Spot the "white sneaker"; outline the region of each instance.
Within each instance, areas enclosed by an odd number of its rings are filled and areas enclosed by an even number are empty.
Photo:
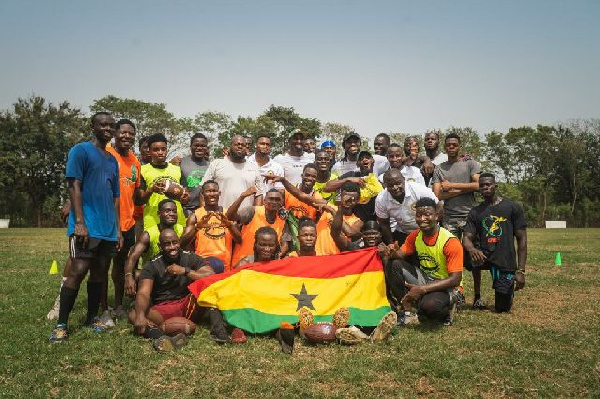
[[[48,312],[47,317],[48,320],[53,320],[58,318],[60,306],[60,295],[58,295],[55,300],[54,304],[50,311]]]
[[[111,316],[111,311],[112,310],[108,309],[101,315],[100,320],[105,326],[105,327],[110,328],[115,326],[115,324]]]

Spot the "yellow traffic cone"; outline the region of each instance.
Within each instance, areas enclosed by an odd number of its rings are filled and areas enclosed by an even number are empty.
[[[58,265],[56,260],[53,260],[50,268],[49,273],[50,275],[54,275],[59,273],[58,269]]]

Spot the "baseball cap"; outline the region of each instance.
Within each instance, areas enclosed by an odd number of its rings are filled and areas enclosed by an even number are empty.
[[[358,138],[360,141],[361,139],[360,135],[355,132],[350,132],[346,134],[343,139],[343,143],[345,143],[349,138],[354,137]]]
[[[308,138],[312,136],[307,132],[300,129],[295,129],[290,132],[289,137],[290,138],[296,135],[301,135],[305,138]]]
[[[323,148],[332,147],[336,147],[335,142],[331,140],[327,140],[323,142],[320,147],[321,149]]]

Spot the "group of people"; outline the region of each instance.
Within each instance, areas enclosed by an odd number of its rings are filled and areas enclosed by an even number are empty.
[[[496,312],[510,311],[515,291],[524,287],[527,250],[526,223],[522,206],[498,195],[495,175],[481,172],[479,163],[461,152],[460,136],[451,133],[444,138],[442,153],[438,133],[425,133],[423,154],[417,137],[408,137],[403,144],[391,143],[389,134],[376,135],[373,152],[364,150],[362,138],[354,132],[347,134],[340,144],[328,139],[316,147],[315,138],[301,130],[290,131],[286,152],[272,157],[270,135],[254,137],[234,136],[219,159],[209,160],[209,139],[199,132],[190,138],[190,155],[168,160],[168,141],[161,133],[138,139],[140,160],[135,155],[136,124],[126,119],[116,120],[107,112],[96,113],[91,119],[92,140],[75,145],[69,152],[66,171],[70,203],[66,208],[70,254],[59,295],[49,316],[59,318],[49,340],[60,343],[68,338],[68,319],[82,282],[89,270],[87,325],[99,333],[112,324],[111,316],[128,318],[138,334],[154,339],[159,348],[180,346],[182,338],[167,338],[160,326],[171,317],[185,317],[197,323],[206,316],[211,324],[210,337],[218,342],[244,341],[243,331],[228,332],[219,309],[200,309],[187,287],[192,281],[257,262],[267,262],[285,257],[320,256],[377,246],[383,264],[388,300],[400,323],[408,323],[411,318],[451,324],[454,311],[464,300],[462,282],[463,268],[473,272],[475,309],[487,308],[481,297],[481,270],[491,270]],[[115,293],[113,310],[99,318],[99,311],[107,309],[108,270],[111,262]],[[123,307],[124,295],[135,297],[135,305],[128,313]],[[477,206],[475,192],[480,193],[484,201]],[[338,160],[338,144],[342,147],[343,156]]]

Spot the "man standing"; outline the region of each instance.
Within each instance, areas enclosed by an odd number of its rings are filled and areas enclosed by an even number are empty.
[[[208,167],[208,162],[205,160],[208,152],[208,141],[205,135],[201,133],[196,133],[191,137],[190,144],[190,155],[183,158],[180,164],[183,186],[187,188],[189,192],[190,198],[189,202],[184,207],[184,212],[187,217],[194,212],[200,205],[201,201],[200,197],[201,193],[201,182]]]
[[[301,183],[301,177],[302,171],[305,165],[314,161],[314,154],[306,153],[304,152],[303,147],[304,140],[310,136],[305,132],[299,129],[295,129],[291,134],[288,141],[288,153],[278,155],[273,159],[283,167],[285,178],[294,185]]]
[[[385,133],[380,133],[375,137],[373,145],[374,149],[373,157],[375,162],[373,167],[375,175],[378,176],[388,170],[390,166],[387,156],[388,147],[390,146],[391,140],[389,135]]]
[[[271,145],[271,140],[269,136],[262,134],[257,139],[256,148],[256,152],[247,158],[247,162],[254,164],[258,167],[261,176],[284,176],[284,168],[270,157]],[[271,181],[267,181],[264,185],[264,191],[261,193],[264,199],[266,192],[273,188],[280,190],[284,189],[281,183]]]
[[[433,199],[437,204],[438,200],[432,190],[420,184],[412,182],[407,182],[402,175],[397,169],[390,169],[384,175],[384,183],[386,189],[379,193],[375,202],[375,211],[382,230],[384,242],[388,243],[397,242],[399,246],[403,244],[406,238],[417,226],[415,219],[415,205],[418,200],[425,197]]]
[[[331,192],[324,192],[323,190],[328,182],[331,178],[331,166],[330,157],[327,152],[323,149],[318,149],[315,153],[315,162],[317,173],[316,179],[313,188],[314,192],[325,200],[325,201],[333,203],[335,199],[335,193]]]
[[[163,135],[159,133],[153,135],[148,138],[148,143],[151,159],[150,163],[141,166],[142,179],[138,197],[138,203],[144,204],[144,230],[148,230],[151,227],[159,224],[158,209],[158,205],[163,199],[170,198],[174,200],[177,205],[178,213],[178,224],[185,226],[185,216],[183,212],[182,202],[187,204],[190,195],[176,195],[165,193],[167,182],[174,183],[183,185],[180,166],[167,162],[167,138]]]
[[[500,312],[508,312],[512,307],[514,291],[524,288],[525,282],[525,267],[527,256],[527,241],[526,222],[523,209],[520,205],[508,199],[499,197],[496,192],[497,186],[494,175],[489,173],[482,173],[479,177],[479,192],[483,197],[484,201],[472,209],[468,215],[463,237],[465,249],[469,252],[473,262],[474,298],[473,309],[484,309],[485,305],[481,298],[481,270],[490,270],[495,294],[495,311]],[[515,237],[517,242],[518,250],[515,254]],[[518,264],[516,259],[518,254]]]
[[[316,147],[315,139],[312,137],[308,137],[304,140],[303,144],[303,148],[305,153],[314,154]]]
[[[122,239],[119,218],[119,170],[117,160],[105,150],[107,143],[111,140],[115,130],[115,121],[109,113],[101,112],[93,115],[91,119],[91,128],[94,135],[91,141],[78,144],[71,148],[67,161],[66,174],[71,204],[67,234],[69,238],[70,254],[72,261],[71,272],[61,288],[58,322],[50,337],[50,342],[64,342],[68,337],[68,318],[76,299],[80,285],[89,270],[90,276],[87,284],[88,298],[88,310],[85,324],[91,327],[94,331],[100,332],[105,328],[97,316],[102,292],[102,286],[110,258],[121,248]]]
[[[459,240],[447,230],[439,227],[435,201],[430,198],[422,198],[416,202],[416,221],[419,229],[411,232],[402,246],[397,250],[392,247],[380,247],[380,253],[384,264],[386,276],[386,285],[391,295],[391,302],[396,306],[401,302],[405,311],[410,311],[413,307],[417,308],[419,318],[435,321],[442,322],[446,325],[451,325],[456,303],[462,298],[462,289],[463,251]],[[416,253],[420,265],[417,267],[401,259]]]
[[[115,292],[115,308],[114,313],[119,317],[127,317],[122,308],[122,301],[124,293],[124,267],[129,251],[135,245],[134,193],[140,187],[141,165],[131,149],[135,141],[136,129],[134,123],[127,119],[122,119],[117,122],[114,137],[114,147],[107,146],[107,151],[111,153],[117,161],[119,166],[120,200],[120,227],[123,239],[123,244],[113,261],[112,276]],[[106,309],[107,284],[105,285],[103,298],[104,306]]]
[[[330,172],[333,166],[336,162],[336,156],[337,148],[335,142],[331,140],[326,140],[321,144],[320,148],[326,152],[329,157],[329,167],[328,169]],[[316,163],[316,158],[315,161]]]
[[[257,164],[246,161],[246,145],[244,137],[237,135],[232,138],[228,154],[224,158],[213,160],[210,164],[206,173],[202,181],[202,185],[207,181],[212,180],[216,181],[220,188],[221,192],[219,203],[223,208],[229,208],[240,195],[251,187],[256,187],[256,191],[245,199],[242,205],[247,206],[258,205],[262,204],[264,188],[263,183],[264,177],[261,176]]]
[[[439,131],[431,131],[424,134],[424,145],[426,154],[431,160],[434,165],[438,165],[448,160],[448,155],[439,151]],[[426,176],[426,182],[429,187],[433,184],[431,184],[432,173]]]
[[[413,182],[425,185],[425,181],[422,174],[420,169],[416,167],[403,164],[405,157],[401,146],[393,142],[388,148],[387,154],[387,158],[389,162],[389,167],[394,169],[398,169],[407,182]],[[383,173],[379,175],[379,181],[383,182]]]
[[[480,164],[474,160],[462,161],[459,160],[460,148],[460,138],[456,133],[452,133],[445,137],[445,149],[449,160],[436,166],[432,181],[433,181],[433,190],[439,200],[444,200],[444,209],[443,226],[460,239],[462,238],[462,229],[465,225],[467,216],[475,204],[475,191],[477,191],[479,186],[478,182],[480,171]],[[464,257],[465,267],[468,271],[471,269],[470,257]]]
[[[357,170],[358,155],[360,151],[361,139],[359,135],[353,131],[344,136],[342,143],[344,150],[344,157],[333,165],[331,172],[336,178],[349,172],[353,172]]]

